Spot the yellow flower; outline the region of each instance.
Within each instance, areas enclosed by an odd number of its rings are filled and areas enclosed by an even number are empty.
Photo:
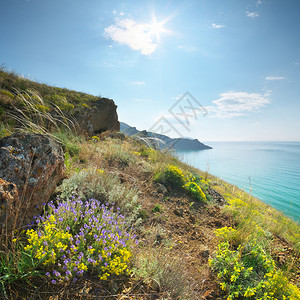
[[[220,283],[220,286],[223,291],[227,290],[226,289],[226,284],[227,283],[224,282]]]
[[[255,295],[256,289],[255,288],[251,289],[249,286],[244,294],[244,297],[250,297],[254,295]]]

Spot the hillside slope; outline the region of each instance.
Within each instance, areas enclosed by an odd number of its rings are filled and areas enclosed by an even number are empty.
[[[50,126],[47,122],[47,109],[40,109],[39,119],[31,113],[31,122],[36,125],[23,131],[42,128],[47,136],[56,139],[63,148],[67,177],[60,183],[51,199],[27,228],[18,228],[10,234],[0,235],[0,295],[4,299],[201,299],[300,299],[300,259],[300,226],[282,214],[243,191],[207,173],[183,163],[174,157],[170,151],[159,151],[119,132],[104,131],[93,136],[83,135],[60,123]],[[16,127],[9,114],[0,123],[1,137],[15,133]],[[6,209],[1,197],[6,193],[0,179],[0,212]],[[18,151],[4,144],[7,153],[19,155]],[[35,103],[36,95],[28,93],[26,100],[30,103]],[[6,86],[5,91],[11,90]]]
[[[0,121],[12,124],[11,113],[16,112],[15,108],[19,108],[21,114],[25,107],[36,110],[36,112],[48,112],[54,119],[58,115],[63,115],[77,123],[76,124],[78,129],[87,132],[91,135],[108,130],[114,130],[118,131],[120,128],[120,124],[118,120],[117,107],[112,99],[102,97],[98,97],[84,93],[70,90],[63,88],[53,87],[23,78],[11,72],[7,72],[0,68]],[[29,119],[33,118],[30,115]]]

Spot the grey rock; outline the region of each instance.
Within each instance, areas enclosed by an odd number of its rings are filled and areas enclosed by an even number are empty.
[[[65,168],[63,151],[59,145],[51,138],[45,135],[30,133],[16,133],[0,140],[0,177],[2,180],[0,183],[0,203],[6,208],[4,213],[0,214],[0,226],[5,227],[6,225],[6,230],[10,230],[15,222],[19,226],[28,224],[33,220],[33,216],[40,214],[41,210],[42,204],[47,202],[59,183],[65,176]]]

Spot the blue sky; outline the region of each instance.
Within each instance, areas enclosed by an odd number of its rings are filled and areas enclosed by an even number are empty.
[[[118,106],[119,119],[141,130],[150,128],[158,132],[162,127],[169,136],[189,136],[204,141],[231,140],[289,140],[300,141],[300,0],[248,0],[128,1],[74,0],[1,0],[0,37],[0,63],[28,78],[48,84],[112,98]],[[193,103],[193,109],[189,109],[188,103]],[[165,126],[157,126],[163,122]]]

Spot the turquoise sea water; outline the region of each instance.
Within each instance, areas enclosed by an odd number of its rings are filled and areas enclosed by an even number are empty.
[[[206,144],[214,148],[210,150],[194,151],[183,152],[179,150],[176,155],[183,161],[191,165],[204,171],[208,170],[212,174],[249,192],[251,185],[252,191],[252,195],[279,210],[296,221],[300,222],[300,142],[207,142]]]

